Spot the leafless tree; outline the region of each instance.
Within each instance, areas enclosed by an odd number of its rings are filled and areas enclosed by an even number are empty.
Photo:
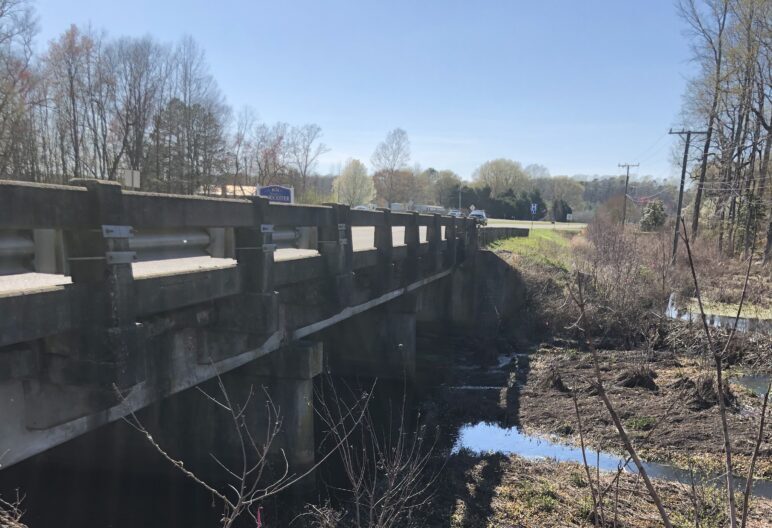
[[[289,151],[288,146],[289,124],[278,122],[272,126],[262,123],[255,128],[254,141],[255,159],[258,183],[262,185],[268,185],[274,183],[286,183],[282,181],[288,174],[289,166]]]
[[[329,151],[328,147],[320,141],[322,134],[322,128],[315,124],[308,124],[301,126],[292,128],[290,132],[289,147],[289,157],[294,168],[297,172],[300,179],[300,194],[304,195],[306,191],[307,178],[314,172],[319,157]]]
[[[252,134],[256,120],[254,111],[250,106],[245,106],[239,111],[236,122],[236,126],[231,141],[231,153],[234,188],[239,185],[247,184],[248,179],[252,173],[252,166],[254,156],[252,138]]]
[[[431,501],[431,490],[440,472],[430,466],[437,437],[431,438],[431,434],[420,424],[420,415],[413,416],[408,411],[405,391],[399,409],[385,427],[374,419],[368,405],[360,424],[355,424],[361,400],[356,391],[349,389],[349,396],[341,395],[327,379],[317,396],[319,416],[324,425],[322,446],[328,443],[336,444],[347,485],[344,489],[338,490],[346,511],[337,515],[337,526],[350,526],[358,528],[384,528],[396,526],[414,526],[416,513]],[[329,509],[316,509],[311,516],[317,520],[330,517]],[[356,430],[351,441],[343,441],[352,429]],[[410,430],[413,418],[418,430]],[[374,383],[369,392],[376,388]]]
[[[388,133],[384,141],[378,144],[371,158],[371,162],[376,170],[384,174],[385,182],[384,189],[385,193],[383,197],[386,201],[388,207],[393,202],[397,185],[396,180],[400,171],[406,168],[410,160],[410,144],[407,133],[402,128],[396,128]]]
[[[17,499],[11,502],[7,501],[0,497],[0,526],[7,528],[26,528],[26,525],[21,522],[23,512],[20,507],[20,499]]]
[[[213,405],[227,414],[238,442],[238,458],[240,462],[239,467],[229,467],[214,453],[209,453],[213,460],[224,473],[229,483],[223,486],[218,486],[207,481],[186,467],[183,460],[179,460],[165,450],[144,425],[132,409],[127,408],[125,421],[145,437],[159,454],[176,469],[208,492],[221,503],[223,510],[221,525],[225,528],[231,528],[244,514],[256,522],[259,504],[289,488],[310,475],[342,445],[346,443],[365,417],[371,393],[365,393],[350,407],[351,414],[340,418],[345,424],[335,422],[333,426],[340,427],[341,434],[331,446],[329,452],[300,474],[290,472],[284,451],[280,450],[283,461],[283,470],[277,475],[268,476],[267,472],[271,447],[282,429],[281,411],[274,403],[266,389],[262,388],[264,395],[264,411],[266,418],[264,433],[260,436],[248,426],[247,416],[256,411],[251,403],[255,389],[251,387],[244,402],[237,402],[232,399],[221,376],[216,374],[219,395],[209,394],[199,387],[199,392]],[[114,387],[120,398],[127,402],[116,386]]]
[[[606,393],[601,374],[598,356],[591,332],[591,324],[587,317],[586,300],[587,276],[576,272],[574,284],[569,285],[569,293],[579,312],[579,318],[576,324],[583,334],[592,357],[595,377],[594,386],[600,398],[604,404],[610,416],[625,449],[634,463],[644,483],[651,498],[658,510],[664,526],[670,528],[672,525],[659,495],[652,483],[645,468],[624,427],[614,406]]]

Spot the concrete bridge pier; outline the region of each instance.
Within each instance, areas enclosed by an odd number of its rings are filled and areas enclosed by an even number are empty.
[[[281,430],[271,446],[274,458],[279,460],[278,464],[282,464],[282,450],[286,457],[290,474],[300,475],[308,471],[315,463],[314,406],[314,378],[322,373],[323,359],[323,347],[321,342],[302,341],[294,343],[280,353],[274,353],[258,360],[255,369],[254,389],[260,391],[264,387],[272,403],[278,411],[281,422]],[[314,490],[314,475],[310,474],[293,487],[293,494],[303,496]],[[256,395],[264,406],[269,403],[264,391]],[[263,418],[263,423],[256,424],[256,430],[264,431],[267,423]],[[267,411],[259,414],[267,416]]]
[[[270,446],[268,460],[269,468],[265,471],[264,484],[284,473],[286,459],[289,475],[302,475],[315,464],[313,378],[322,373],[322,342],[298,341],[268,354],[255,361],[220,376],[228,400],[237,411],[245,406],[245,424],[258,447],[263,447],[278,416],[280,427]],[[225,403],[226,398],[219,386],[217,378],[200,385],[201,390],[193,388],[159,402],[138,414],[139,419],[163,449],[173,457],[183,461],[186,467],[208,481],[233,483],[226,471],[219,467],[213,457],[235,473],[240,474],[243,466],[241,436],[246,445],[247,465],[253,464],[257,457],[248,437],[238,429],[229,411],[211,400],[206,395]],[[312,473],[293,487],[293,492],[307,493],[314,488],[314,477]],[[147,452],[143,464],[151,464]],[[167,464],[159,458],[156,464]]]
[[[331,374],[342,377],[361,378],[375,378],[399,381],[405,380],[409,383],[414,382],[416,371],[416,325],[417,295],[410,293],[383,305],[345,320],[322,333],[325,346],[325,362]]]

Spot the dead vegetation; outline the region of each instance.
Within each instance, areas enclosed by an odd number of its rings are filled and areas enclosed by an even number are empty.
[[[580,465],[544,460],[526,460],[520,457],[495,454],[479,456],[462,451],[451,460],[448,473],[449,479],[444,484],[443,496],[453,497],[452,503],[437,503],[438,509],[450,508],[450,526],[454,528],[475,528],[480,526],[557,528],[597,526],[589,494],[590,484],[584,470]],[[655,506],[641,490],[640,478],[630,473],[622,473],[617,480],[613,474],[600,472],[601,487],[609,490],[604,498],[605,526],[647,528],[661,527],[662,523]],[[679,528],[695,527],[719,527],[725,524],[724,505],[721,494],[713,488],[696,486],[694,495],[690,486],[655,480],[655,489],[669,507],[674,525]],[[748,528],[765,528],[772,517],[772,502],[757,502],[749,515]],[[441,526],[440,522],[426,526]],[[696,493],[696,507],[693,497]]]

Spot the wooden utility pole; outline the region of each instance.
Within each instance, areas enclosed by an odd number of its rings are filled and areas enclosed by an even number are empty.
[[[630,171],[630,167],[638,167],[639,165],[638,163],[634,164],[625,163],[621,163],[617,166],[626,168],[626,175],[624,197],[622,223],[623,229],[625,224],[626,218],[626,212],[628,196],[628,188]]]
[[[668,134],[675,135],[686,136],[685,143],[682,165],[678,200],[675,221],[673,245],[671,265],[675,264],[678,243],[679,221],[681,214],[683,202],[683,196],[685,181],[686,170],[688,159],[688,154],[692,135],[701,134],[707,134],[707,131],[700,131],[686,130],[674,131],[670,129]]]

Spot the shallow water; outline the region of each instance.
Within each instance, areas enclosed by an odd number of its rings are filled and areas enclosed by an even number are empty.
[[[701,316],[699,311],[696,312],[686,308],[679,308],[676,301],[676,294],[672,293],[669,298],[668,305],[665,311],[665,316],[671,319],[674,319],[697,323],[701,321]],[[766,334],[772,334],[772,320],[741,317],[736,322],[738,332],[754,332]],[[732,329],[735,325],[735,316],[731,316],[706,313],[706,321],[708,325],[714,327]]]
[[[506,428],[495,424],[482,422],[474,424],[467,424],[460,428],[457,440],[453,448],[453,453],[458,453],[462,448],[477,453],[493,453],[514,454],[530,459],[547,458],[562,462],[583,463],[581,448],[563,444],[544,438],[526,434],[515,427]],[[644,467],[650,477],[687,484],[691,483],[692,476],[688,471],[665,464],[653,462],[644,462]],[[604,471],[617,471],[620,465],[625,464],[625,459],[618,455],[586,449],[588,464],[593,468],[597,466]],[[753,491],[754,495],[772,499],[772,481],[754,481]],[[702,475],[694,474],[695,480],[706,484],[723,485],[723,480],[721,476]],[[624,469],[631,473],[637,473],[637,469],[631,461]],[[746,479],[734,478],[738,488],[744,489]]]
[[[752,374],[754,375],[745,375],[730,379],[730,381],[751,390],[753,393],[762,398],[766,392],[772,376],[768,375]]]

